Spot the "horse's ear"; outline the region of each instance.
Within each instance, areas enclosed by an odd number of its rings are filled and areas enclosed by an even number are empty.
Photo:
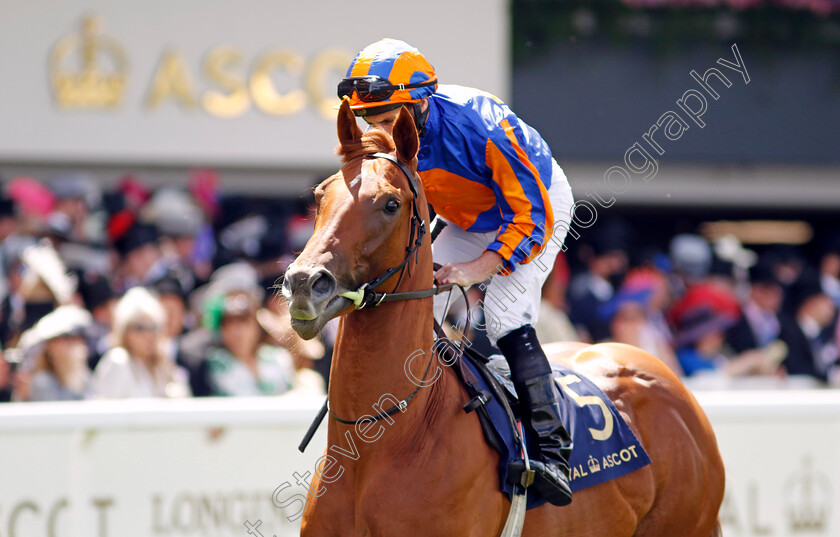
[[[345,99],[342,103],[339,110],[337,121],[337,130],[339,141],[342,147],[350,144],[356,144],[360,142],[363,134],[356,121],[355,115],[350,108],[349,100]]]
[[[394,125],[392,133],[398,156],[402,161],[410,163],[416,156],[419,148],[419,140],[413,117],[406,107],[402,107]]]

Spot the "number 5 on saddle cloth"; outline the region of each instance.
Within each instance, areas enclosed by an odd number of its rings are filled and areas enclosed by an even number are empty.
[[[576,372],[558,364],[551,364],[559,394],[558,398],[563,411],[562,419],[573,440],[574,446],[570,459],[571,487],[574,492],[623,476],[650,464],[650,458],[633,432],[620,415],[612,402],[593,382]],[[513,410],[518,404],[506,361],[500,355],[489,360],[467,346],[455,368],[472,399],[464,411],[476,410],[487,442],[500,453],[500,489],[511,498],[522,483],[523,462],[520,457],[521,440],[514,424],[518,419]],[[532,489],[527,499],[527,508],[531,509],[547,502]]]

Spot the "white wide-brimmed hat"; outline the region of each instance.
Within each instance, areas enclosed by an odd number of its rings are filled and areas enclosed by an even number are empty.
[[[38,276],[49,289],[59,304],[68,304],[77,290],[77,278],[68,272],[66,266],[49,242],[41,242],[36,245],[30,246],[24,249],[21,255],[21,259],[26,268]]]
[[[25,357],[30,358],[39,351],[46,342],[62,336],[77,335],[82,335],[84,331],[92,322],[92,317],[85,309],[73,304],[60,306],[50,313],[41,318],[34,326],[22,334],[17,347]]]

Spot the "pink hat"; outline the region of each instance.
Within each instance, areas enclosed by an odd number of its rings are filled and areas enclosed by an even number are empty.
[[[29,177],[18,177],[11,180],[7,186],[7,192],[9,197],[13,199],[23,213],[42,217],[46,217],[54,210],[55,204],[55,197],[49,189],[37,180]]]

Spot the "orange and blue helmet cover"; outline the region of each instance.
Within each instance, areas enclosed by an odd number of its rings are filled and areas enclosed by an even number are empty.
[[[350,64],[346,74],[347,78],[355,77],[376,76],[386,79],[393,85],[425,83],[435,80],[434,68],[418,50],[403,41],[387,38],[369,45],[359,52]],[[350,97],[351,109],[379,107],[386,103],[410,103],[417,102],[433,94],[437,88],[436,84],[431,86],[400,90],[395,91],[389,98],[376,102],[362,102],[354,92]]]

